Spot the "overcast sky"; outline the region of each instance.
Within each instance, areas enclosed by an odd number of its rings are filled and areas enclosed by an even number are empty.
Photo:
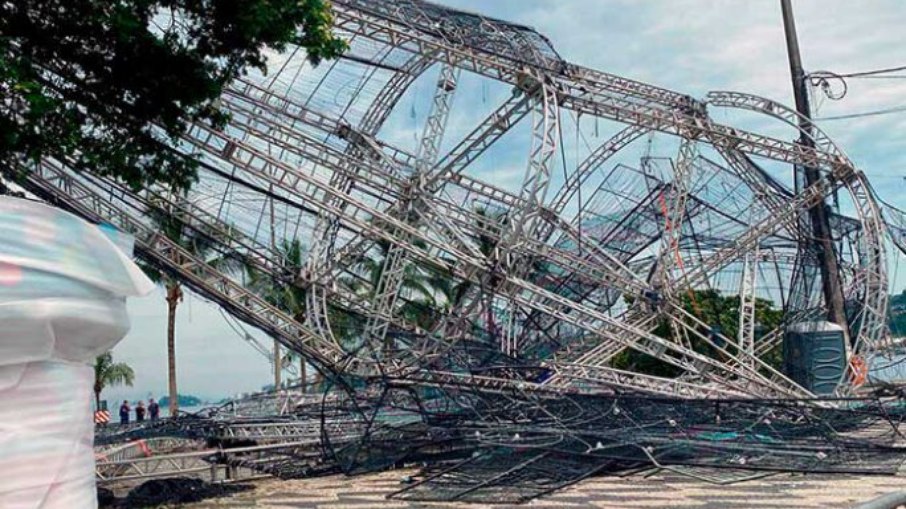
[[[444,4],[532,26],[548,37],[563,57],[575,63],[702,97],[710,90],[739,90],[791,104],[792,95],[778,0],[443,0]],[[795,6],[805,70],[830,70],[842,73],[906,65],[906,4],[901,0],[796,0]],[[177,349],[180,392],[215,398],[258,389],[273,379],[269,363],[230,328],[215,307],[187,294],[187,300],[180,308],[177,320]],[[819,123],[870,178],[885,201],[906,208],[906,144],[903,140],[906,124],[906,113]],[[109,399],[157,396],[166,393],[166,309],[162,290],[150,297],[129,302],[133,323],[132,331],[114,351],[116,358],[130,363],[137,371],[137,384],[132,390],[114,389],[104,395]],[[816,104],[818,118],[906,106],[906,80],[900,79],[851,80],[849,94],[840,102],[820,101]],[[901,291],[906,267],[904,263],[894,291]],[[271,342],[256,332],[266,345]]]

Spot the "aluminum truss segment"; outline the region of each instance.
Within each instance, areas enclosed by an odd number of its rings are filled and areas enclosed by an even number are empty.
[[[416,221],[423,207],[422,198],[425,182],[433,176],[429,173],[436,162],[447,125],[456,88],[459,71],[451,66],[443,65],[440,72],[432,107],[427,119],[416,159],[416,173],[412,178],[407,189],[408,195],[396,204],[395,208],[406,222]],[[384,258],[380,281],[378,281],[372,297],[373,308],[376,316],[392,316],[399,295],[403,288],[404,279],[409,268],[405,250],[395,245],[390,247]],[[384,345],[387,340],[389,321],[373,318],[367,322],[363,337],[373,345]],[[413,240],[404,235],[402,240],[407,243]]]
[[[688,102],[691,107],[684,111],[636,101],[646,99],[634,89],[630,91],[615,89],[597,90],[571,79],[566,74],[555,77],[561,106],[580,112],[679,136],[707,136],[712,143],[734,148],[753,155],[796,164],[837,168],[852,165],[842,157],[788,142],[715,123],[702,115],[702,108]],[[337,4],[335,11],[338,26],[350,32],[385,43],[407,48],[415,53],[431,55],[438,60],[501,81],[518,84],[524,75],[524,66],[499,55],[486,53],[477,48],[450,46],[424,33],[415,32],[385,16],[377,15],[372,11],[356,10],[354,6]]]
[[[755,341],[756,309],[759,251],[757,245],[753,252],[745,256],[741,278],[741,286],[738,337],[738,348],[750,356],[755,356]]]
[[[176,243],[113,204],[80,182],[58,163],[46,160],[29,170],[26,184],[30,190],[90,220],[97,222],[108,222],[135,236],[138,250],[143,255],[149,257],[166,270],[175,274],[185,283],[202,294],[219,302],[244,320],[272,334],[288,347],[303,353],[322,369],[331,370],[336,361],[345,354],[296,322],[288,315],[191,254]]]

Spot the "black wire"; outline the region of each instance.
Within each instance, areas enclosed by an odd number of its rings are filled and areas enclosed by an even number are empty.
[[[867,71],[857,72],[845,74],[837,74],[835,75],[844,78],[849,78],[871,76],[882,74],[886,74],[895,72],[906,71],[906,66],[901,66],[899,67],[889,68]]]
[[[861,118],[895,113],[906,112],[906,105],[885,109],[859,113],[824,117],[817,117],[813,120],[828,121]]]
[[[848,89],[848,85],[846,79],[851,78],[906,78],[906,76],[883,76],[887,74],[906,71],[906,66],[897,67],[866,71],[841,74],[829,71],[816,71],[808,74],[806,78],[814,87],[820,87],[826,96],[832,100],[838,100],[842,99],[847,95]],[[875,112],[868,113],[835,117],[831,117],[828,119],[837,119],[854,118],[874,115],[883,113]],[[831,80],[837,80],[842,86],[842,90],[836,92],[832,89]],[[897,111],[906,111],[905,107]]]

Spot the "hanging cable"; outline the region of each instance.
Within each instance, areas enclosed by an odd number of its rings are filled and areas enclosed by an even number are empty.
[[[890,74],[890,73],[906,71],[906,66],[898,66],[900,67],[886,68],[882,69],[858,72],[849,73],[845,74],[835,74],[842,78],[855,78],[873,76],[883,74]],[[826,71],[820,71],[823,72],[828,72]]]
[[[888,74],[906,71],[906,66],[842,74],[829,71],[817,71],[810,73],[806,76],[810,83],[813,87],[820,88],[827,98],[831,100],[842,100],[847,94],[849,89],[846,79],[877,78],[886,78],[891,79],[906,78],[906,76],[885,76]],[[840,89],[836,90],[833,84],[839,84]]]
[[[896,113],[906,112],[906,106],[898,106],[892,108],[852,114],[822,117],[817,117],[813,120],[827,121],[842,120],[848,119],[861,118],[884,115]]]

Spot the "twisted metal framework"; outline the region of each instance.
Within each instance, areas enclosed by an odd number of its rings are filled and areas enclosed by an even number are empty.
[[[460,393],[536,395],[541,398],[583,394],[599,398],[628,393],[679,399],[812,398],[813,394],[780,372],[772,361],[787,325],[825,314],[813,256],[799,247],[808,239],[807,210],[840,192],[843,204],[832,225],[854,342],[847,356],[869,363],[887,349],[887,221],[892,221],[893,243],[903,250],[901,216],[882,211],[863,173],[817,128],[810,133],[815,149],[785,141],[799,136],[797,113],[773,101],[735,92],[712,92],[702,102],[683,94],[565,62],[543,36],[529,28],[416,0],[333,0],[337,34],[351,42],[347,55],[313,69],[299,50],[273,57],[273,74],[239,79],[227,89],[220,104],[232,117],[226,129],[195,124],[175,148],[200,158],[199,183],[182,197],[154,187],[136,193],[109,179],[70,170],[64,161],[47,160],[27,169],[24,184],[33,192],[95,222],[109,222],[136,236],[137,253],[244,321],[269,333],[353,396],[359,383],[442,391],[455,403]],[[152,219],[162,209],[247,268],[226,273],[158,231]],[[703,290],[740,298],[732,310],[738,332],[725,331],[698,312],[696,298]],[[304,295],[302,308],[286,309],[246,277],[251,270]],[[394,403],[369,396],[349,407],[371,427]],[[718,123],[709,113],[716,109],[774,127],[770,135]],[[818,168],[824,178],[798,193],[791,193],[790,164]],[[758,330],[756,310],[766,304],[784,312],[785,319],[772,330]],[[520,179],[501,181],[520,146],[528,159]],[[862,381],[851,366],[838,385],[839,396],[853,395]],[[667,376],[619,361],[627,356],[655,361],[675,375]],[[307,254],[300,264],[289,262],[281,246],[299,240]],[[601,124],[615,132],[593,146]],[[362,445],[344,465],[360,463]]]

